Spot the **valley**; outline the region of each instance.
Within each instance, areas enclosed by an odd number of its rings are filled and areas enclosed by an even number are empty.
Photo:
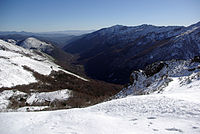
[[[87,134],[100,133],[119,134],[123,133],[130,134],[135,133],[139,134],[148,133],[156,134],[167,133],[188,133],[198,134],[200,131],[200,103],[199,99],[200,93],[200,22],[187,27],[179,26],[155,26],[151,25],[127,26],[117,25],[81,35],[75,36],[64,45],[59,45],[53,42],[54,37],[50,37],[43,39],[30,35],[25,36],[19,33],[4,35],[0,35],[0,119],[2,122],[0,126],[0,132],[4,134],[47,133]]]

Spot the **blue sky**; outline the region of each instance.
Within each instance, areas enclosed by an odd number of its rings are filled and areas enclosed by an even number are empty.
[[[114,25],[118,24],[125,25],[131,25],[131,26],[143,24],[164,25],[184,25],[186,26],[200,21],[200,0],[134,0],[0,0],[0,31],[22,31],[39,32],[52,31],[75,30],[86,30],[97,29]]]

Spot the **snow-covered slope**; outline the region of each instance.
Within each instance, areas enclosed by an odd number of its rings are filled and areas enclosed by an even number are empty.
[[[31,69],[40,74],[46,75],[50,74],[52,70],[57,71],[61,70],[68,74],[72,75],[83,80],[87,80],[83,78],[70,72],[63,70],[60,66],[56,65],[50,57],[43,53],[38,54],[32,51],[23,48],[4,41],[0,39],[0,88],[3,87],[10,87],[18,85],[27,84],[31,83],[36,82],[36,80],[31,72],[24,68],[25,66]]]
[[[17,43],[18,42],[12,39],[7,39],[6,41],[9,43],[16,45]]]
[[[199,86],[200,84],[200,80],[195,79],[189,84],[180,86],[176,81],[170,83],[167,90],[160,94],[156,94],[137,96],[132,96],[120,99],[113,100],[96,105],[91,107],[85,108],[80,108],[67,110],[38,112],[24,112],[0,113],[0,118],[1,122],[0,127],[0,132],[4,134],[24,134],[28,133],[41,134],[41,133],[56,134],[64,133],[71,134],[120,134],[167,134],[173,133],[198,134],[200,133],[200,100],[199,102],[200,90]]]
[[[45,42],[43,42],[35,38],[31,37],[30,37],[26,39],[19,44],[21,46],[27,49],[34,49],[39,50],[44,52],[48,52],[52,51],[54,47],[52,45]]]
[[[23,134],[30,133],[39,134],[43,133],[56,134],[64,133],[71,134],[123,134],[169,134],[171,133],[200,134],[200,98],[199,100],[200,92],[200,58],[196,57],[195,59],[186,61],[179,61],[175,60],[166,62],[155,63],[148,67],[143,71],[134,72],[132,76],[134,79],[133,83],[128,88],[123,90],[117,97],[124,97],[126,98],[117,99],[102,103],[86,108],[79,108],[67,110],[36,112],[24,112],[0,113],[1,124],[0,125],[0,132],[6,134]],[[140,91],[145,94],[152,93],[148,95],[142,95],[132,96]]]

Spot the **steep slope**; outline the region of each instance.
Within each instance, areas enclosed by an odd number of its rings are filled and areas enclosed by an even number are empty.
[[[147,66],[144,70],[135,71],[131,74],[130,79],[131,82],[128,87],[123,89],[123,90],[115,96],[119,98],[131,95],[149,94],[154,93],[167,93],[169,92],[173,94],[173,91],[180,92],[182,92],[182,89],[187,95],[187,91],[191,91],[191,90],[200,88],[200,82],[199,84],[200,78],[200,57],[195,57],[194,59],[190,60],[179,60],[165,61],[157,62]]]
[[[32,79],[33,75],[28,71],[23,68],[25,67],[29,68],[38,73],[44,75],[48,75],[53,71],[57,71],[61,70],[67,73],[82,79],[85,80],[85,79],[64,70],[60,69],[60,67],[51,61],[52,59],[43,53],[38,54],[9,43],[6,42],[2,40],[0,40],[0,46],[1,66],[1,78],[0,87],[8,87],[15,86],[21,84],[27,84],[30,82],[35,82],[35,79]],[[30,76],[30,80],[29,82],[29,78]],[[18,80],[20,81],[15,81]]]
[[[149,64],[153,63],[157,61],[165,60],[178,59],[187,59],[192,58],[200,55],[199,39],[200,37],[200,23],[198,23],[188,27],[177,26],[159,27],[151,25],[143,25],[132,27],[117,25],[109,28],[105,28],[87,35],[80,39],[73,42],[69,44],[64,48],[66,52],[79,55],[79,59],[77,60],[77,64],[83,64],[88,75],[93,78],[107,81],[117,83],[127,83],[130,74],[132,70],[142,69]]]
[[[36,51],[43,52],[51,56],[55,59],[56,64],[57,64],[63,67],[63,68],[72,72],[74,72],[80,75],[84,75],[84,71],[81,70],[83,70],[81,66],[77,66],[72,63],[76,57],[68,53],[64,52],[64,51],[53,44],[42,41],[34,37],[29,37],[24,40],[18,41],[16,44],[22,47],[27,49]]]
[[[16,111],[22,108],[26,109],[26,107],[33,110],[41,110],[45,108],[51,109],[55,109],[77,107],[82,107],[100,102],[119,91],[121,86],[106,83],[97,81],[91,80],[86,79],[80,76],[65,70],[60,66],[55,63],[53,58],[46,54],[39,51],[25,49],[16,45],[0,40],[0,101],[0,111]],[[53,92],[55,92],[59,90],[71,90],[66,94],[67,98],[52,99],[51,94],[58,94]],[[43,97],[46,91],[48,96],[44,98],[39,97],[42,101],[37,101],[34,103],[29,103],[29,98],[35,94],[42,94]],[[45,106],[47,107],[40,108],[40,106]],[[102,86],[106,87],[102,90]],[[37,109],[33,107],[37,105]],[[31,97],[36,99],[38,97]],[[61,96],[63,92],[61,91]]]
[[[0,113],[1,122],[0,127],[0,133],[19,134],[24,134],[30,132],[37,134],[42,133],[56,134],[65,133],[73,134],[71,133],[91,134],[95,133],[100,134],[106,133],[113,134],[133,134],[131,133],[144,134],[148,133],[157,134],[181,133],[192,134],[199,134],[200,130],[200,103],[199,99],[200,93],[200,80],[199,57],[191,61],[174,61],[163,63],[168,65],[162,68],[157,64],[153,64],[154,72],[147,73],[150,79],[138,75],[138,79],[135,79],[135,81],[141,82],[141,86],[145,86],[147,79],[151,82],[150,86],[157,84],[157,80],[162,77],[158,76],[164,74],[168,71],[172,72],[167,73],[172,80],[171,82],[162,89],[162,93],[155,92],[149,95],[142,95],[125,97],[125,93],[122,99],[116,99],[86,108],[82,108],[49,112],[31,112],[23,113],[25,112]],[[138,89],[142,89],[138,84]]]

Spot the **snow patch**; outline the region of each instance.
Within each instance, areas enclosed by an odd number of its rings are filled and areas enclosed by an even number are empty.
[[[55,100],[66,100],[70,97],[70,93],[71,91],[67,89],[63,90],[60,90],[52,92],[48,92],[36,93],[31,93],[30,97],[28,98],[26,102],[31,105],[32,104],[37,102],[42,103],[46,101],[50,101],[51,102]]]

